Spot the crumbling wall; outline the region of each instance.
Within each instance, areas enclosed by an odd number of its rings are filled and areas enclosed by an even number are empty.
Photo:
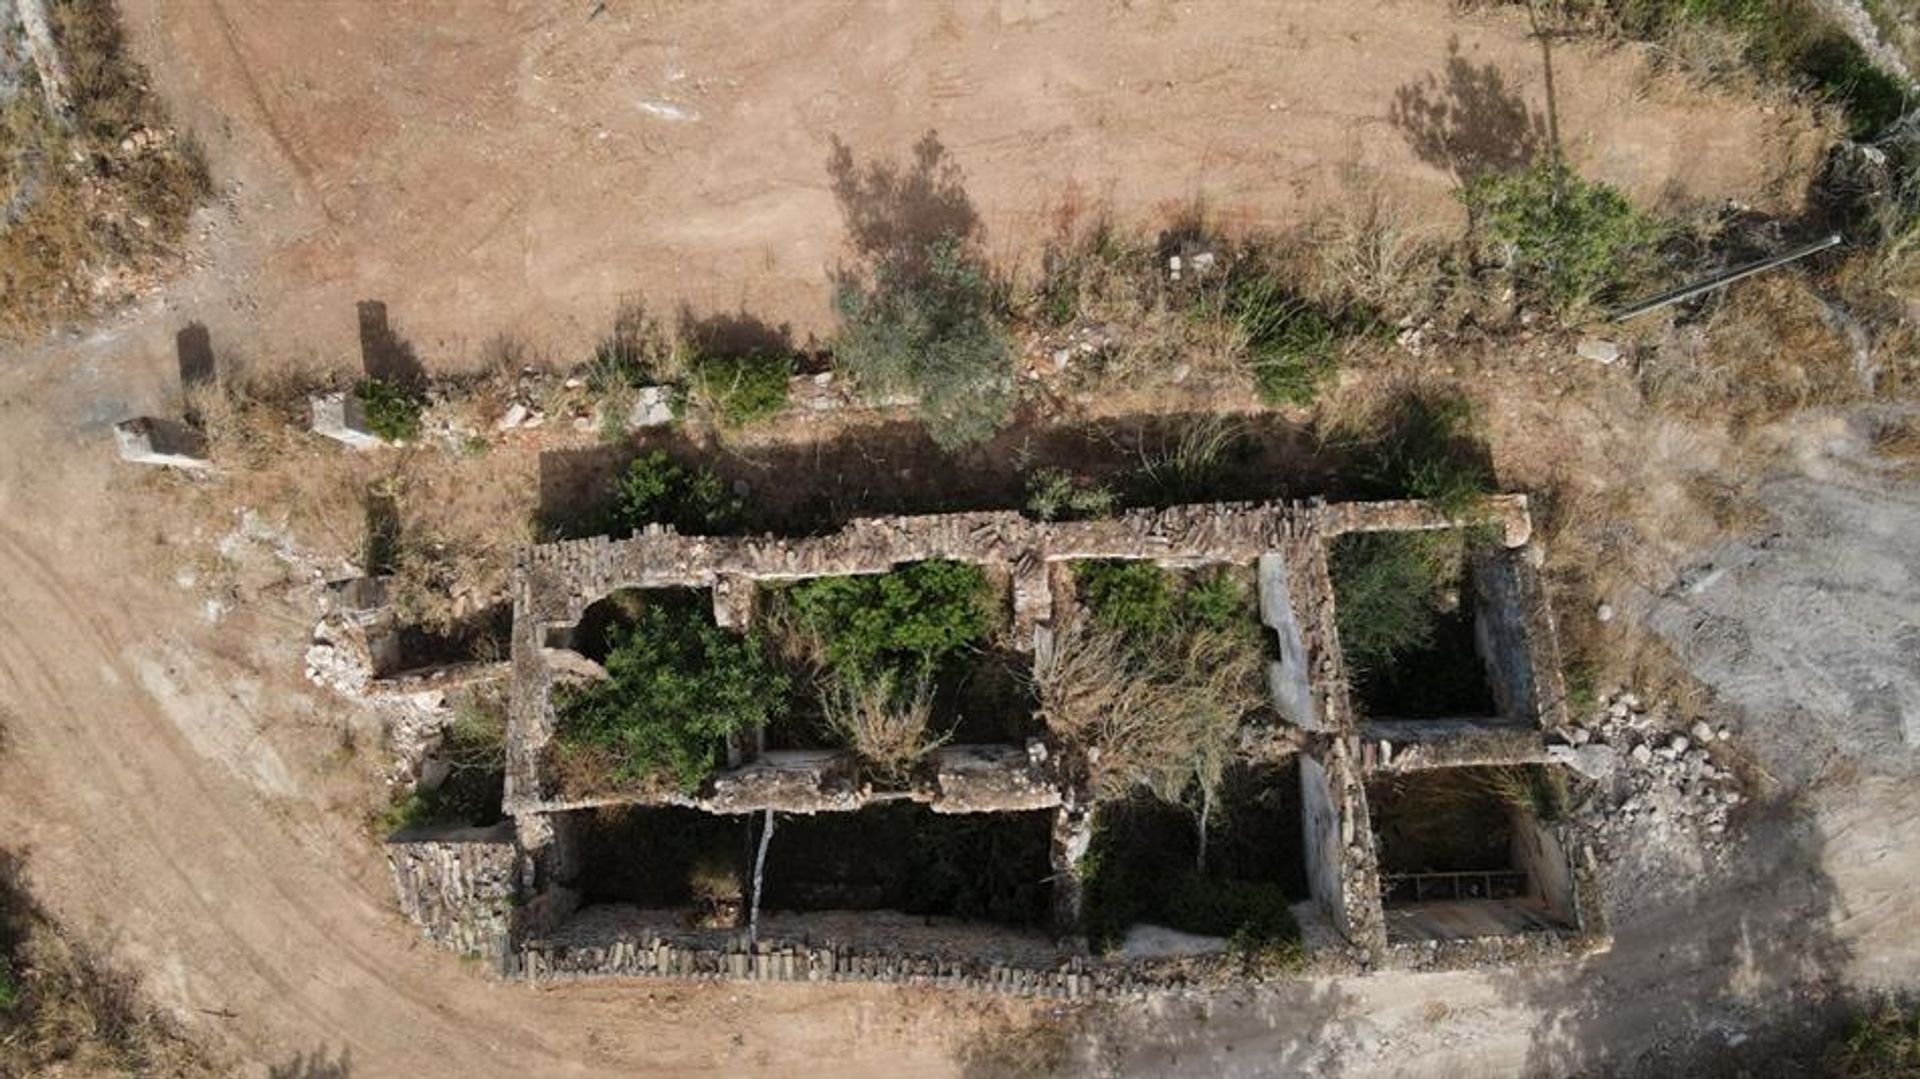
[[[387,842],[386,852],[402,912],[420,926],[426,938],[460,953],[500,958],[507,954],[515,907],[518,853],[511,824],[503,824],[491,828],[409,829]]]
[[[1370,952],[1383,948],[1386,940],[1377,867],[1363,784],[1351,764],[1347,748],[1341,740],[1332,740],[1299,757],[1305,856],[1310,894],[1332,923],[1354,944]]]
[[[1543,763],[1550,759],[1547,743],[1539,730],[1529,727],[1513,727],[1498,718],[1457,718],[1368,722],[1361,731],[1362,767],[1367,771],[1405,772],[1432,768]]]

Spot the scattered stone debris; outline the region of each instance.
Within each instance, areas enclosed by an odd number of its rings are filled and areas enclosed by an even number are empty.
[[[1698,843],[1710,856],[1725,852],[1734,809],[1745,801],[1738,775],[1715,751],[1730,741],[1731,731],[1697,719],[1682,731],[1666,703],[1647,707],[1631,692],[1606,697],[1593,712],[1558,732],[1564,743],[1549,750],[1554,757],[1596,782],[1597,792],[1579,812],[1583,822],[1602,849],[1625,843],[1668,842],[1684,838]]]

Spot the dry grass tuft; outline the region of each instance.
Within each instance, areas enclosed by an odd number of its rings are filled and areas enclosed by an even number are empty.
[[[1838,404],[1861,399],[1872,391],[1856,358],[1855,347],[1802,276],[1782,274],[1735,286],[1706,324],[1702,341],[1674,340],[1663,346],[1639,373],[1643,394],[1658,408],[1697,419],[1727,419],[1737,428],[1767,423],[1808,407]]]
[[[854,751],[870,774],[883,782],[898,783],[906,780],[925,757],[947,741],[949,735],[932,734],[933,692],[931,683],[923,678],[909,692],[898,692],[891,677],[856,685],[830,676],[821,690],[821,703],[829,731]]]

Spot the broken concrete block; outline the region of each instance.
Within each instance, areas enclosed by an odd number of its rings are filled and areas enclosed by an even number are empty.
[[[184,424],[154,417],[137,417],[116,424],[114,430],[119,455],[124,460],[135,463],[198,470],[212,467],[206,456],[205,436]]]
[[[1548,747],[1548,757],[1550,761],[1564,765],[1579,774],[1593,780],[1604,780],[1614,772],[1619,763],[1617,751],[1605,745],[1588,743],[1577,747],[1556,745]]]
[[[348,390],[315,394],[310,397],[312,416],[311,429],[316,433],[336,440],[355,449],[366,449],[384,445],[385,441],[371,431],[366,419],[363,403],[357,394]]]
[[[664,425],[672,422],[674,416],[671,404],[671,390],[664,386],[650,386],[639,389],[629,413],[626,424],[629,429]]]
[[[1576,352],[1580,357],[1606,365],[1611,365],[1619,360],[1621,353],[1620,345],[1612,341],[1596,338],[1586,338],[1577,343]]]

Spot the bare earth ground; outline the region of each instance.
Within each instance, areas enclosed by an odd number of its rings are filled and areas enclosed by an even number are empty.
[[[960,161],[999,254],[1025,260],[1070,186],[1138,221],[1199,196],[1231,220],[1294,224],[1360,175],[1454,228],[1448,176],[1416,157],[1387,118],[1395,91],[1441,69],[1449,40],[1537,100],[1540,54],[1514,19],[1452,17],[1441,3],[1053,9],[1041,3],[872,10],[809,4],[721,14],[704,5],[521,6],[128,2],[129,29],[169,104],[203,138],[226,201],[210,213],[201,264],[140,309],[0,364],[0,826],[51,912],[141,975],[151,996],[226,1058],[259,1071],[306,1054],[366,1075],[939,1074],[1016,1003],[918,992],[647,984],[534,991],[504,984],[418,943],[393,910],[384,865],[364,823],[380,762],[371,720],[303,683],[311,571],[244,537],[209,555],[238,522],[185,518],[186,481],[114,468],[104,425],[169,401],[173,334],[190,317],[210,324],[217,348],[257,364],[353,362],[355,299],[385,299],[430,364],[455,367],[501,330],[577,350],[629,291],[824,329],[826,277],[842,236],[824,165],[834,135],[861,153],[897,154],[931,126]],[[1877,470],[1842,420],[1814,416],[1787,433],[1794,465],[1765,489],[1776,519],[1737,546],[1694,549],[1678,519],[1617,601],[1744,710],[1740,736],[1777,808],[1756,811],[1731,865],[1708,875],[1681,863],[1623,866],[1614,951],[1576,968],[1311,981],[1217,998],[1118,1009],[1074,1051],[1095,1067],[1140,1074],[1552,1074],[1661,1063],[1696,1042],[1739,1043],[1774,1009],[1831,986],[1913,984],[1920,967],[1913,845],[1920,795],[1898,725],[1914,711],[1920,521],[1911,485]],[[1818,141],[1800,112],[1648,81],[1633,53],[1556,52],[1561,135],[1584,169],[1637,195],[1791,204]],[[1494,412],[1494,449],[1506,484],[1523,488],[1580,469],[1658,498],[1668,484],[1721,462],[1715,437],[1648,416],[1620,370],[1564,376],[1546,368],[1499,373],[1512,396]]]

